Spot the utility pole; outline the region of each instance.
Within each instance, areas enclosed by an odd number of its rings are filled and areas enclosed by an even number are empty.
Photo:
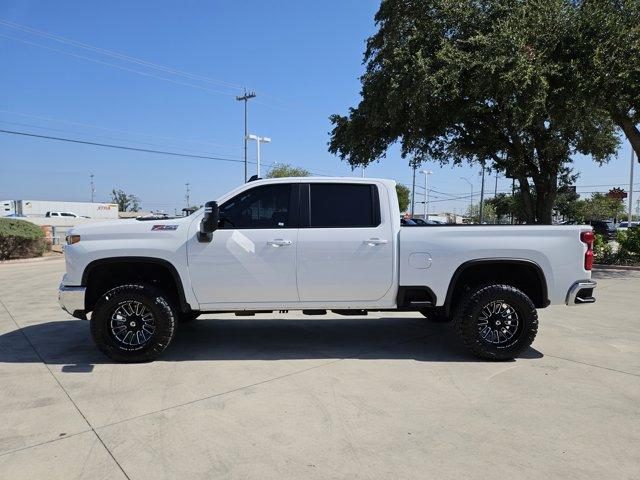
[[[187,183],[185,184],[186,188],[186,193],[185,197],[186,201],[186,206],[188,209],[191,205],[190,204],[190,192],[189,183]]]
[[[94,174],[90,174],[90,180],[91,198],[91,203],[94,203],[95,192],[94,179]]]
[[[634,151],[632,146],[631,148],[631,155],[630,176],[630,180],[628,198],[628,224],[630,228],[632,220],[633,200],[633,192],[634,170]]]
[[[481,192],[480,196],[479,213],[479,223],[482,224],[483,222],[483,205],[484,197],[485,175],[485,167],[483,162],[482,167],[482,171]]]
[[[236,96],[236,100],[240,101],[244,101],[244,181],[246,184],[248,172],[247,142],[248,130],[248,100],[256,97],[255,92],[247,92],[245,88],[244,95],[240,96]]]
[[[416,167],[415,160],[414,158],[413,167],[413,178],[412,182],[411,201],[411,208],[410,212],[412,217],[414,216],[415,206],[415,191],[416,171]]]

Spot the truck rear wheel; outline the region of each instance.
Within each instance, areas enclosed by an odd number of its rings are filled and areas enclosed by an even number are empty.
[[[102,352],[115,361],[127,363],[145,362],[154,360],[165,350],[172,340],[175,332],[175,314],[165,294],[157,288],[142,284],[130,284],[116,287],[101,296],[94,307],[90,323],[93,340]]]
[[[488,285],[467,292],[458,308],[454,317],[454,321],[463,341],[468,349],[476,356],[483,359],[498,360],[506,360],[514,358],[533,343],[537,333],[538,323],[537,313],[534,305],[527,295],[518,289],[508,285]]]

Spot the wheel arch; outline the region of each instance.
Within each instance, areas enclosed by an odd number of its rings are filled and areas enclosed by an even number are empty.
[[[81,284],[88,289],[85,298],[85,311],[91,311],[103,289],[114,286],[117,281],[128,281],[145,280],[141,275],[146,272],[162,273],[159,278],[152,279],[165,282],[164,287],[170,289],[169,293],[175,295],[174,299],[181,310],[185,312],[192,309],[186,299],[183,283],[179,273],[173,264],[167,260],[155,257],[131,256],[124,256],[120,257],[112,257],[94,260],[87,265],[83,271]],[[134,275],[122,272],[128,270],[137,265],[139,266]],[[103,278],[109,272],[117,273],[111,278]],[[97,285],[105,286],[101,288]]]
[[[507,284],[520,289],[531,298],[536,308],[544,308],[549,305],[547,281],[543,270],[538,263],[528,259],[516,258],[486,258],[472,260],[462,263],[455,271],[448,286],[444,304],[446,314],[450,315],[455,301],[466,286],[472,286],[490,282]],[[525,276],[528,272],[532,276]]]

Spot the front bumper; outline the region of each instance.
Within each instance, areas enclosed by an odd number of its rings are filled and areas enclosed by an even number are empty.
[[[573,306],[590,303],[594,303],[596,300],[593,295],[593,291],[598,284],[592,280],[583,280],[574,283],[568,291],[565,304],[569,306]]]
[[[86,287],[68,286],[61,284],[59,287],[59,303],[63,310],[64,310],[76,318],[86,319],[85,310],[85,295]]]

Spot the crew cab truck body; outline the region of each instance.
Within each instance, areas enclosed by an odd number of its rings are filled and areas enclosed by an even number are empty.
[[[65,249],[66,269],[58,294],[62,308],[81,319],[91,312],[91,333],[99,348],[114,360],[130,362],[153,360],[170,344],[177,322],[191,320],[205,312],[233,312],[244,314],[282,310],[302,310],[306,314],[320,314],[330,310],[344,315],[386,310],[417,311],[430,319],[453,320],[468,348],[477,356],[492,359],[511,359],[532,343],[538,328],[536,309],[553,304],[577,304],[594,302],[591,272],[593,235],[589,226],[451,226],[401,227],[394,181],[347,178],[285,178],[248,182],[187,217],[162,220],[122,220],[81,226],[70,230]]]

